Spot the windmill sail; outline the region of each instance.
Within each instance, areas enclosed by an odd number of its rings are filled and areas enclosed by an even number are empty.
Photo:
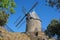
[[[5,28],[5,29],[11,32],[14,32],[6,23]]]
[[[37,1],[32,7],[27,13],[28,13],[34,8],[35,8],[38,3]]]
[[[34,7],[35,9],[35,7],[38,3],[37,1],[32,7],[25,15],[19,22],[19,24],[18,22],[16,26],[18,26],[28,14]]]
[[[17,23],[15,22],[19,22],[18,21],[21,17],[20,15],[14,23],[15,24]]]
[[[25,8],[23,7],[22,6],[22,10],[25,15],[26,15],[26,11],[27,12]]]
[[[25,17],[25,15],[18,23],[16,26],[17,26],[22,22]]]

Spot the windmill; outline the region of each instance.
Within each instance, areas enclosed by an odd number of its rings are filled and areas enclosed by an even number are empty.
[[[25,17],[28,19],[30,19],[26,17],[31,15],[29,14],[35,7],[38,3],[37,1],[28,12],[24,12],[27,10],[23,7],[24,10],[23,11],[25,15],[24,16],[16,25],[17,26],[22,22]],[[19,18],[14,22],[15,24],[17,22]]]
[[[24,19],[26,17],[26,32],[34,32],[36,30],[36,31],[41,31],[41,22],[39,18],[37,15],[34,11],[32,11],[36,6],[38,3],[37,1],[27,13],[25,8],[23,7],[23,12],[24,12],[25,16],[15,25],[18,26]],[[37,27],[38,24],[38,27]],[[31,11],[32,11],[32,12]]]

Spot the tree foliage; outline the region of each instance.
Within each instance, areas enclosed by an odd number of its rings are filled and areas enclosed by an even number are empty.
[[[46,35],[48,35],[50,38],[55,36],[56,34],[58,38],[59,36],[60,38],[60,21],[53,19],[55,20],[50,21],[52,22],[50,23],[45,31]]]
[[[14,1],[15,0],[0,0],[0,26],[6,25],[4,24],[6,23],[9,16],[11,14],[15,12],[14,9],[14,8],[16,5]]]
[[[46,0],[47,4],[52,7],[57,7],[55,8],[60,9],[60,0]]]

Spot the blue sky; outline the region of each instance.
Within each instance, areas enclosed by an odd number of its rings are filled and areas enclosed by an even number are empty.
[[[8,21],[7,25],[8,23],[8,25],[13,31],[18,32],[25,32],[26,26],[26,22],[25,18],[19,26],[19,28],[16,27],[16,23],[15,25],[14,23],[19,16],[21,16],[20,20],[24,15],[24,14],[22,10],[23,5],[26,9],[28,11],[36,1],[38,1],[39,2],[37,6],[33,9],[37,14],[40,18],[41,21],[42,19],[42,31],[44,31],[47,27],[49,23],[50,23],[52,19],[59,19],[60,18],[60,14],[55,8],[51,8],[51,7],[44,5],[46,4],[45,0],[19,0],[15,0],[16,5],[15,12],[16,10],[15,14],[13,14],[9,17]]]

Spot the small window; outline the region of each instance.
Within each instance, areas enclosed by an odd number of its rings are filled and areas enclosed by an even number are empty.
[[[35,36],[38,36],[38,32],[37,33],[36,31]]]
[[[33,19],[31,16],[30,19]]]

